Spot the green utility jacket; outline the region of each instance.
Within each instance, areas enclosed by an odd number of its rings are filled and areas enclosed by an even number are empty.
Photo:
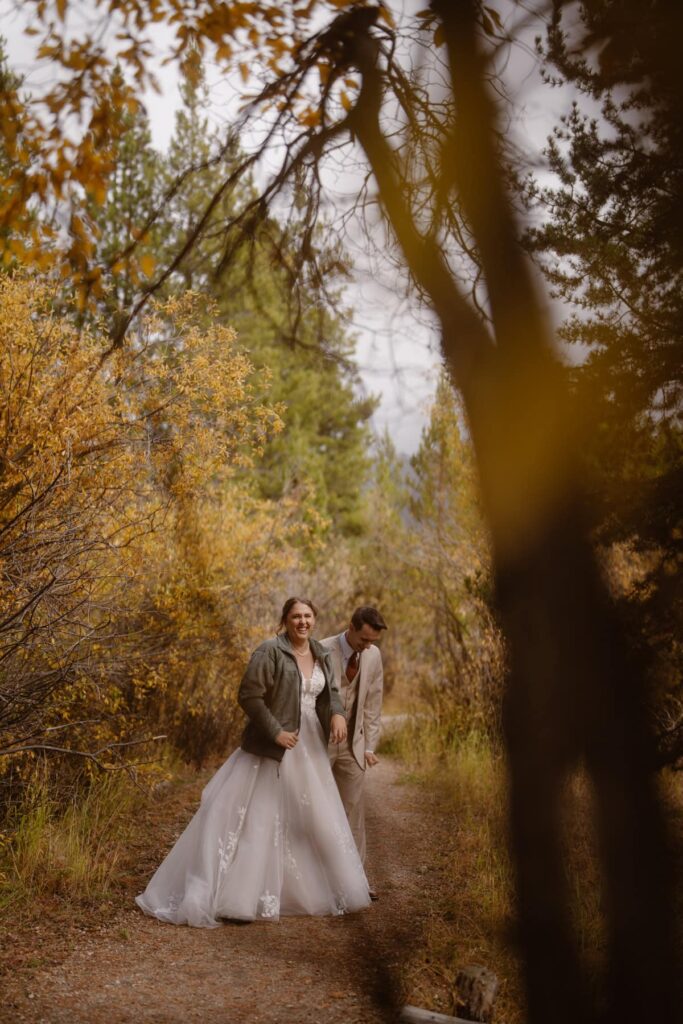
[[[280,731],[295,731],[299,729],[301,716],[301,676],[287,634],[279,634],[273,639],[265,641],[253,652],[239,688],[238,700],[249,719],[242,736],[241,747],[247,752],[281,761],[286,750],[274,741]],[[311,651],[323,670],[326,685],[316,700],[316,711],[322,726],[325,741],[329,741],[331,717],[334,713],[344,715],[344,710],[329,658],[329,652],[319,643],[311,638],[310,643]]]

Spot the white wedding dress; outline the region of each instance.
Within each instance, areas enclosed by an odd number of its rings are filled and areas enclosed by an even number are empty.
[[[316,662],[311,678],[302,682],[301,724],[297,746],[285,752],[282,763],[237,749],[204,788],[199,809],[136,902],[145,913],[171,923],[215,928],[222,918],[250,921],[257,919],[277,920],[280,915],[328,915],[355,911],[370,904],[368,885],[330,767],[323,732],[315,710],[316,697],[325,685],[322,671]]]

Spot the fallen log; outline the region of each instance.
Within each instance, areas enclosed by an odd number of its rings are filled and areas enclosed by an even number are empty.
[[[409,1005],[405,1005],[402,1009],[399,1018],[400,1024],[470,1024],[470,1022],[466,1021],[461,1018],[443,1014]]]

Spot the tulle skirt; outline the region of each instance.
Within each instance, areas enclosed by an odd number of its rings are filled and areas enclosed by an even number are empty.
[[[281,763],[237,749],[204,788],[199,809],[136,902],[144,912],[166,922],[216,928],[221,919],[253,920],[262,919],[276,920],[282,915],[335,915],[357,910],[369,904],[368,884],[331,771],[322,729],[314,711],[303,713],[298,744],[285,754]]]

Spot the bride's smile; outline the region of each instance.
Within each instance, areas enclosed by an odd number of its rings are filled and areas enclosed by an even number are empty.
[[[288,625],[293,632],[297,639],[304,640],[308,638],[313,628],[314,622],[314,616],[311,610],[299,603],[292,611],[288,619]]]

